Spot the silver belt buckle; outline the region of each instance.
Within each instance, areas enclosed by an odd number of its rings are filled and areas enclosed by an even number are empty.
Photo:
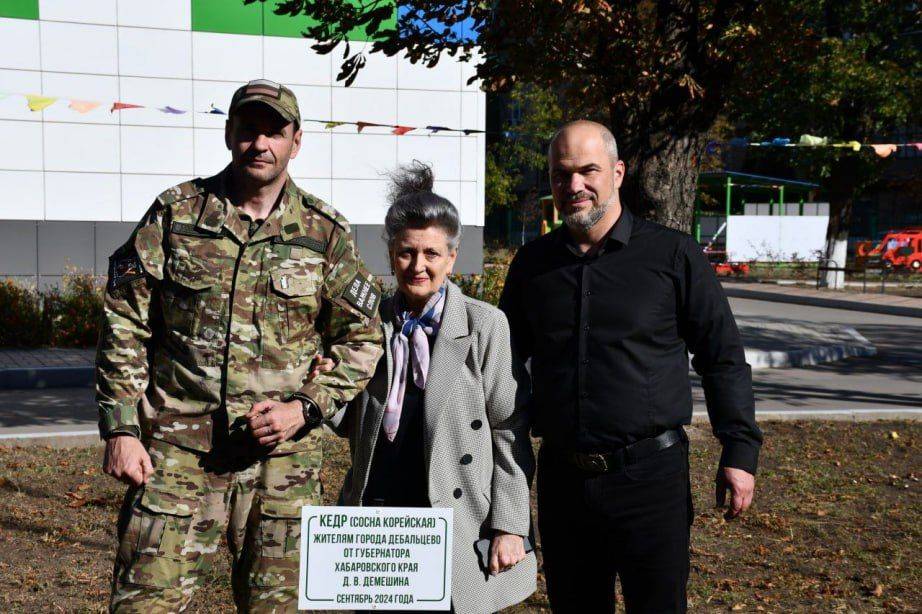
[[[600,472],[604,472],[608,470],[608,464],[603,454],[595,453],[585,455],[587,463],[592,470]]]

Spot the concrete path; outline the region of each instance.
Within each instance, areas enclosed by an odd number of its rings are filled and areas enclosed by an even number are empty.
[[[831,308],[843,310],[851,310],[910,317],[922,318],[922,299],[875,293],[858,293],[770,283],[757,283],[734,280],[724,280],[722,284],[727,296],[734,298],[744,298]]]

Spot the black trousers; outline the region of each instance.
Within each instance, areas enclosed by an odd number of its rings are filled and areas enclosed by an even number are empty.
[[[615,577],[620,577],[627,613],[662,613],[687,611],[686,588],[689,572],[689,533],[693,514],[691,506],[687,442],[681,442],[615,472],[598,474],[584,472],[556,454],[546,444],[540,451],[537,481],[538,520],[549,600],[553,612],[603,613],[615,611]]]

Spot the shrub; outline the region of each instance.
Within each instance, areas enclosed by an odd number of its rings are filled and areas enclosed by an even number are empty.
[[[45,296],[45,306],[43,317],[48,324],[51,332],[50,345],[58,347],[88,347],[96,344],[98,337],[103,304],[101,283],[93,275],[70,272],[63,277],[63,288],[50,290]]]
[[[18,284],[11,280],[2,280],[0,284],[0,347],[34,347],[43,345],[47,343],[47,327],[43,326],[41,296],[34,289]]]

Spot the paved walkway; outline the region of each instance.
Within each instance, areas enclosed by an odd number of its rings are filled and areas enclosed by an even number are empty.
[[[869,312],[912,317],[922,317],[922,298],[915,298],[876,293],[859,293],[773,283],[759,283],[731,280],[725,280],[722,284],[727,295],[731,297],[772,301]]]
[[[0,350],[0,369],[25,369],[67,367],[93,367],[95,359],[95,349],[80,349],[47,348],[43,349],[6,349]]]

